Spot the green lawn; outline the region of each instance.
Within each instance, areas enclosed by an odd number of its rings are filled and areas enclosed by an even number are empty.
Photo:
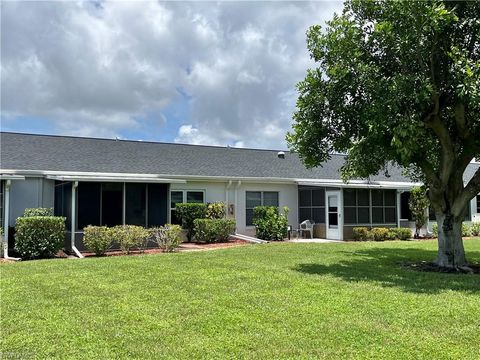
[[[402,359],[480,359],[480,277],[476,275],[463,275],[417,272],[400,267],[398,262],[430,260],[435,257],[436,244],[432,241],[419,242],[351,243],[339,244],[278,244],[256,245],[204,252],[85,259],[81,260],[49,260],[1,264],[1,358],[93,358],[102,359],[125,358],[314,358],[337,359],[353,358]],[[480,263],[480,239],[464,242],[470,259]]]

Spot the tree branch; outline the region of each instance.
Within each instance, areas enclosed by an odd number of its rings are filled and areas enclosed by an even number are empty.
[[[469,137],[470,133],[466,123],[465,114],[465,106],[463,102],[459,102],[455,104],[455,116],[456,126],[461,139],[465,139]]]
[[[457,214],[461,214],[465,207],[468,202],[475,196],[480,193],[480,168],[478,168],[473,176],[460,194],[456,199],[452,207],[452,213]]]

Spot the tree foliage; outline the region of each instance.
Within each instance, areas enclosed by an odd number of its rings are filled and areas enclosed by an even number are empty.
[[[480,169],[465,187],[462,177],[469,162],[480,155],[480,2],[416,1],[346,1],[343,14],[334,16],[325,29],[317,25],[310,28],[307,34],[307,46],[318,67],[308,71],[305,79],[298,84],[299,95],[292,133],[286,135],[290,148],[298,153],[308,167],[316,166],[329,159],[332,152],[347,153],[346,161],[342,169],[343,178],[364,178],[382,171],[387,171],[391,163],[411,170],[427,185],[431,202],[446,234],[450,234],[462,219],[466,203],[480,191]],[[445,253],[452,254],[446,262],[464,263],[461,253],[455,261],[456,252],[464,251],[439,242],[440,247],[446,246]]]

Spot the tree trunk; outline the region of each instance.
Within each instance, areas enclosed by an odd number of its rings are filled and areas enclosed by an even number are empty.
[[[462,237],[462,219],[455,219],[452,215],[437,213],[436,216],[438,227],[438,256],[436,262],[437,265],[442,267],[457,268],[466,267],[467,265]]]

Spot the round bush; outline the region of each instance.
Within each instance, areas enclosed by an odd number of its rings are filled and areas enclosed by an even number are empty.
[[[105,226],[88,226],[84,228],[83,244],[84,243],[87,249],[93,252],[98,256],[104,255],[107,250],[108,250],[112,243],[112,238],[111,231]]]
[[[54,256],[63,246],[65,235],[65,217],[41,216],[35,216],[33,217],[19,217],[16,222],[15,249],[23,259],[49,258]]]

